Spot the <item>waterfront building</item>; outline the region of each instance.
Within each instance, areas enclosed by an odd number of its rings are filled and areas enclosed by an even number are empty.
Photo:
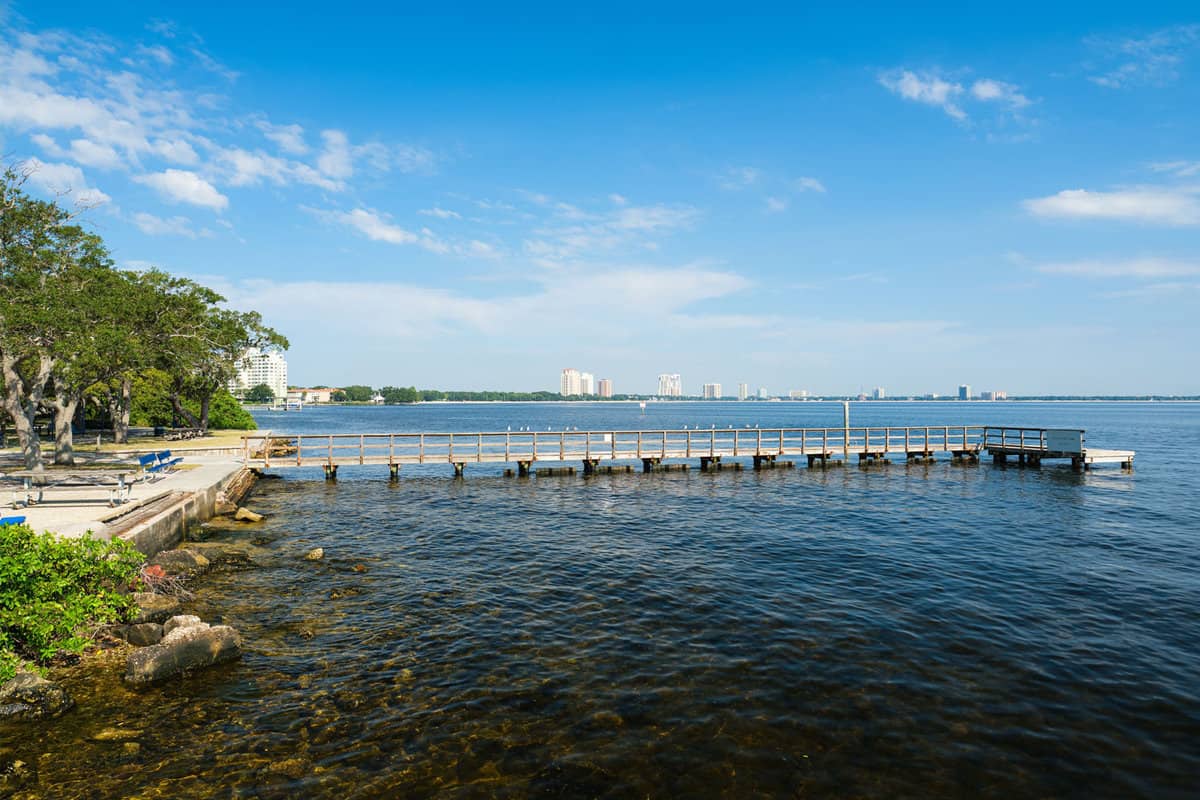
[[[874,400],[882,400],[886,398],[885,388],[881,387],[875,387],[872,395]]]
[[[809,395],[808,390],[790,390],[788,394],[789,398],[793,400],[807,400]]]
[[[304,388],[296,387],[288,390],[286,396],[288,400],[296,400],[304,404],[332,403],[332,393],[339,391],[337,388]]]
[[[595,380],[593,374],[585,372],[581,372],[580,375],[580,394],[589,396],[595,394]]]
[[[658,377],[658,396],[663,397],[681,397],[683,393],[680,373],[672,374],[660,374]]]
[[[603,398],[610,398],[613,396],[612,379],[599,379],[597,386],[597,394]]]
[[[704,399],[720,399],[722,395],[722,385],[719,383],[708,383],[703,384],[702,395]]]
[[[572,396],[582,394],[582,374],[579,370],[572,368],[564,368],[560,378],[560,394],[563,396]]]
[[[964,384],[959,386],[958,393],[958,400],[972,400],[972,394],[971,385]]]
[[[271,389],[276,400],[285,400],[288,394],[287,373],[287,363],[281,349],[273,347],[263,348],[252,347],[246,350],[236,362],[236,373],[228,388],[235,395],[241,397],[250,389],[264,383]]]
[[[739,401],[744,401],[748,399],[749,395],[749,387],[747,383],[739,383],[737,397]]]
[[[980,393],[980,399],[986,401],[994,401],[1007,399],[1007,395],[1006,391],[985,391]]]
[[[766,387],[759,387],[757,393],[758,399],[767,399],[768,393]]]

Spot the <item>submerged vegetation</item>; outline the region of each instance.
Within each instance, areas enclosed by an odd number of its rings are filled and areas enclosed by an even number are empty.
[[[61,653],[80,653],[90,641],[89,634],[99,625],[127,620],[135,607],[128,591],[137,586],[139,570],[145,558],[130,544],[121,540],[104,541],[89,536],[73,539],[60,539],[49,533],[36,534],[31,527],[21,524],[0,526],[0,684],[11,678],[24,660],[43,665]]]

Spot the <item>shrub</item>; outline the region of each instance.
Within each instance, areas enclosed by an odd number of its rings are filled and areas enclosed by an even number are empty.
[[[135,585],[144,557],[128,543],[120,540],[105,541],[86,536],[74,539],[60,539],[49,533],[37,534],[27,525],[0,525],[0,683],[11,678],[22,657],[43,664],[60,652],[80,652],[87,645],[89,628],[94,625],[129,620],[136,605],[124,591]]]

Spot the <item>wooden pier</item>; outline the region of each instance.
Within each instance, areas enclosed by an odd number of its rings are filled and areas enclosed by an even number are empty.
[[[1134,451],[1086,449],[1083,430],[978,426],[913,426],[901,427],[687,429],[642,431],[526,431],[433,433],[291,434],[269,433],[243,436],[243,461],[249,467],[259,469],[319,467],[332,479],[341,465],[386,465],[394,479],[403,464],[447,464],[461,477],[468,463],[516,464],[516,475],[528,476],[536,463],[581,464],[584,475],[596,473],[602,462],[641,462],[643,471],[652,472],[666,460],[697,459],[701,470],[720,469],[722,459],[750,459],[755,469],[771,468],[781,456],[804,458],[809,467],[843,466],[855,459],[862,466],[888,463],[889,456],[903,457],[908,462],[927,462],[944,453],[956,462],[975,463],[985,451],[1000,465],[1012,458],[1020,466],[1038,467],[1045,460],[1068,459],[1076,470],[1088,469],[1092,464],[1117,463],[1131,469]]]

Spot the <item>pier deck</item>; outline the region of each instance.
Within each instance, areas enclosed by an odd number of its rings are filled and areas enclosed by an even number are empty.
[[[252,468],[322,467],[330,478],[344,465],[388,465],[394,477],[403,464],[449,463],[460,476],[468,463],[515,463],[518,473],[525,476],[535,462],[582,463],[584,474],[593,472],[601,462],[640,461],[647,472],[667,459],[699,459],[701,470],[719,465],[722,458],[752,458],[756,468],[772,465],[779,457],[801,457],[810,467],[855,459],[864,464],[886,461],[888,456],[902,456],[911,461],[931,460],[938,454],[948,454],[956,460],[977,461],[981,453],[988,452],[998,464],[1014,456],[1021,465],[1038,466],[1044,459],[1070,459],[1073,467],[1082,470],[1095,463],[1118,463],[1131,468],[1133,451],[1085,450],[1082,430],[972,426],[913,426],[905,427],[691,429],[640,431],[521,431],[433,433],[293,434],[269,433],[243,436],[243,462]]]

